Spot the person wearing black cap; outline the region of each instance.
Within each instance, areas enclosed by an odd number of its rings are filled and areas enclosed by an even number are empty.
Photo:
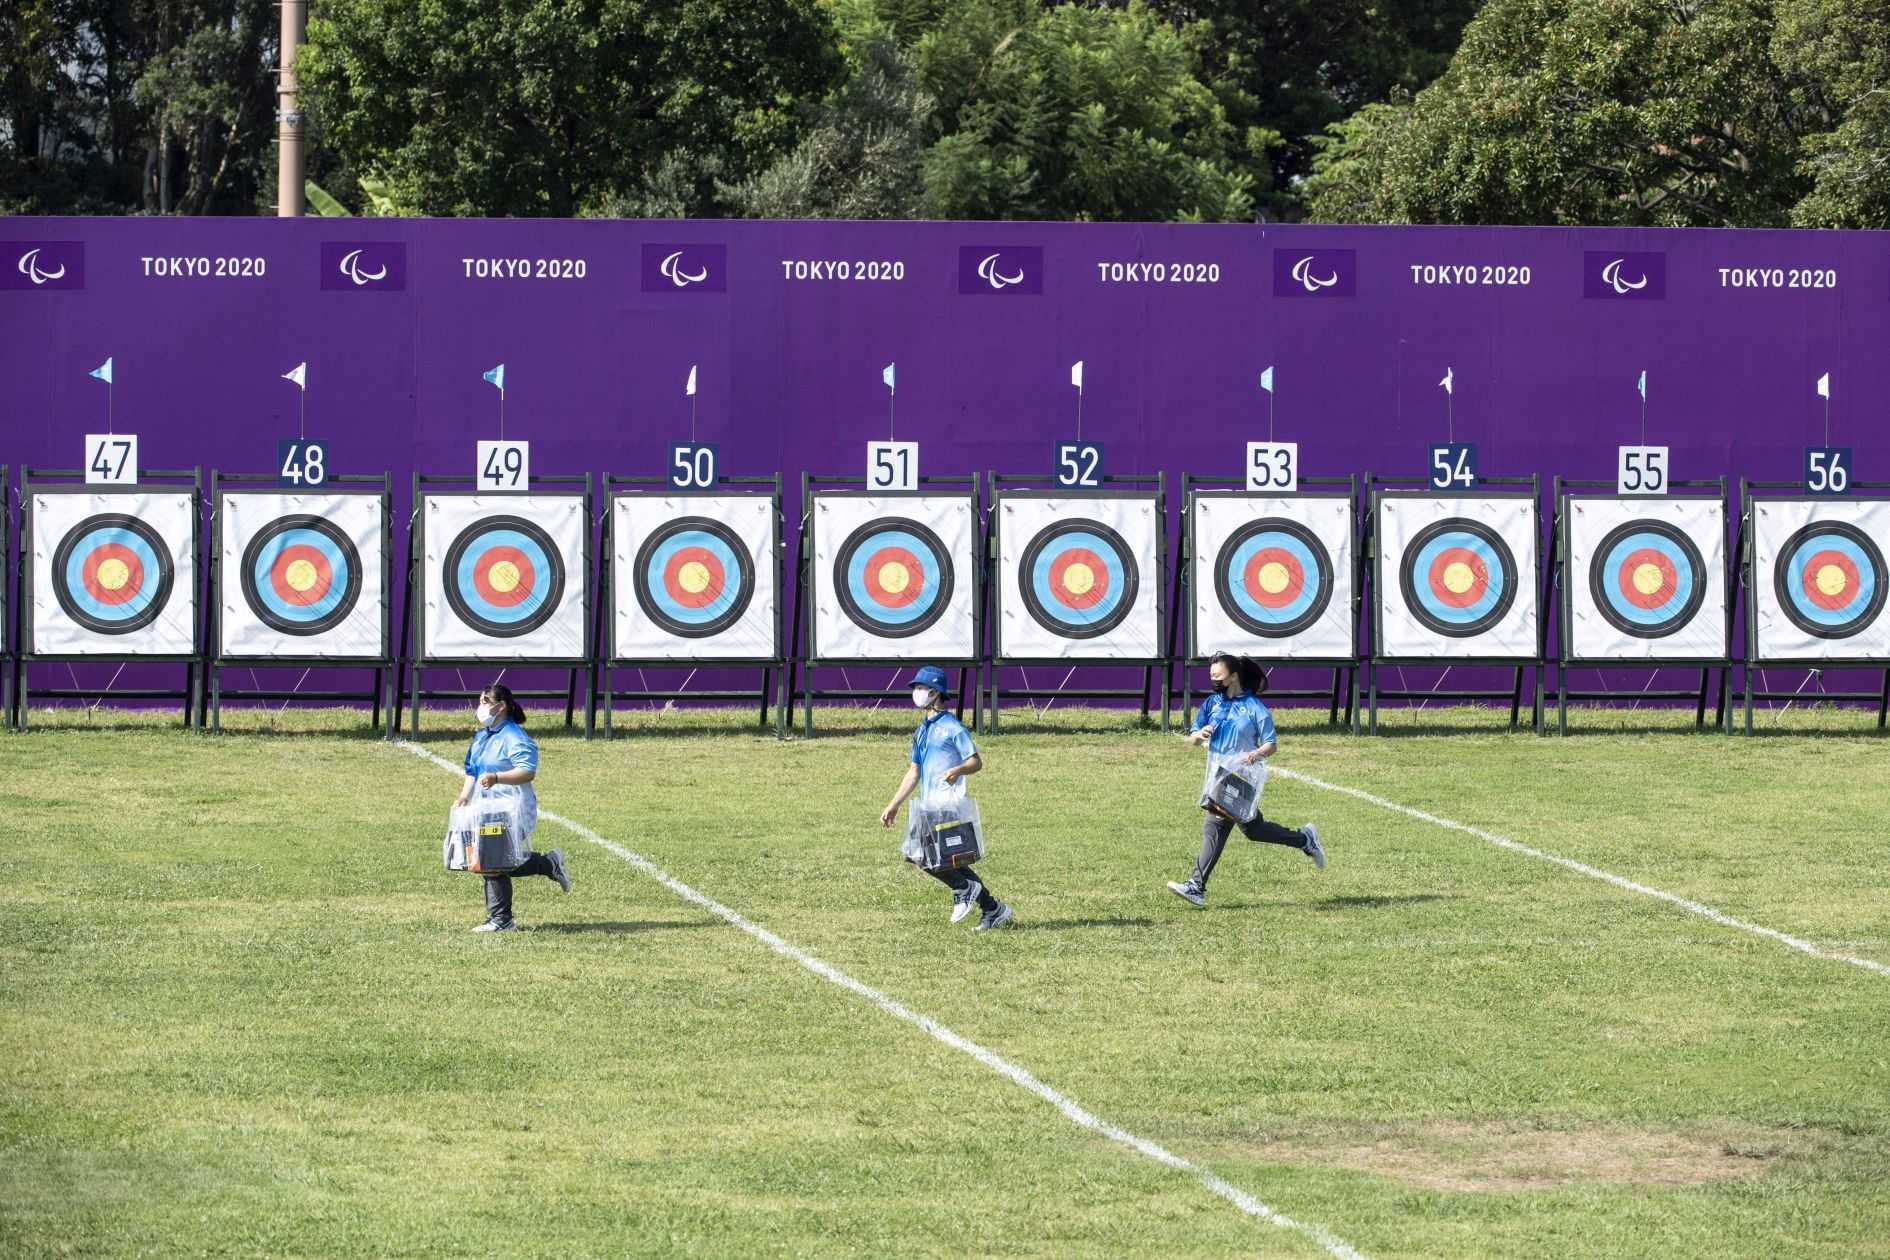
[[[901,804],[922,787],[921,798],[936,795],[962,795],[964,777],[982,769],[983,763],[970,734],[956,717],[943,709],[949,694],[947,675],[940,667],[928,665],[918,670],[910,682],[913,704],[925,713],[912,738],[910,762],[896,792],[879,817],[884,827],[890,828]],[[969,865],[950,870],[926,870],[953,891],[952,924],[964,920],[975,906],[982,913],[976,931],[988,931],[1004,927],[1012,921],[1013,909],[995,897]],[[908,827],[901,854],[913,864],[923,867],[919,828],[915,817]]]

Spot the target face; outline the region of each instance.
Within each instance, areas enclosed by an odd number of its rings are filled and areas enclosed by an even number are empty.
[[[639,550],[632,571],[636,600],[650,620],[669,634],[684,638],[707,638],[724,632],[740,620],[755,593],[755,570],[748,547],[735,532],[722,523],[705,517],[689,516],[675,519],[648,535]]]
[[[135,517],[114,512],[89,516],[65,532],[52,557],[52,584],[59,607],[78,626],[105,635],[126,635],[149,626],[160,616],[169,600],[175,577],[170,550],[154,528]]]
[[[1502,537],[1489,527],[1468,518],[1458,517],[1434,522],[1417,533],[1406,548],[1400,567],[1400,584],[1407,609],[1419,623],[1435,633],[1453,638],[1467,638],[1482,634],[1501,621],[1515,600],[1520,579],[1514,555]]]
[[[1692,621],[1706,600],[1708,584],[1704,558],[1695,543],[1683,531],[1664,521],[1644,520],[1621,523],[1602,538],[1589,569],[1590,592],[1600,616],[1615,629],[1638,638],[1653,639],[1671,636]]]
[[[1110,527],[1092,519],[1076,519],[1047,526],[1033,536],[1023,551],[1018,577],[1023,603],[1033,620],[1056,635],[1074,640],[1104,636],[1123,622],[1135,604],[1140,581],[1136,559],[1122,536]]]
[[[1885,559],[1877,544],[1855,526],[1839,521],[1822,521],[1803,526],[1790,535],[1780,549],[1774,568],[1775,592],[1781,612],[1796,628],[1817,639],[1849,639],[1869,627],[1882,611],[1886,595]]]
[[[1239,627],[1264,638],[1282,638],[1296,634],[1317,622],[1329,604],[1333,593],[1333,566],[1325,544],[1302,524],[1280,517],[1268,517],[1244,525],[1224,544],[1215,568],[1215,588],[1221,607]]]
[[[262,623],[285,634],[304,637],[322,634],[342,624],[358,603],[363,581],[363,565],[354,543],[333,523],[312,515],[300,514],[282,517],[258,533],[245,549],[240,570],[241,588],[247,605]]]
[[[938,622],[949,607],[955,580],[953,558],[939,535],[922,523],[905,517],[891,517],[862,524],[845,539],[836,558],[835,589],[840,607],[849,620],[868,633],[885,638],[908,638],[922,633]]]
[[[515,639],[545,626],[560,606],[566,581],[562,558],[550,535],[537,525],[517,516],[490,516],[465,527],[450,543],[444,561],[444,596],[455,615],[469,627],[487,636]]]

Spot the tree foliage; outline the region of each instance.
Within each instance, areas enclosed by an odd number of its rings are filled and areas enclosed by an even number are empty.
[[[1772,48],[1775,61],[1793,79],[1811,128],[1801,143],[1799,173],[1812,184],[1792,209],[1792,222],[1803,227],[1890,228],[1890,6],[1879,0],[1781,0]]]

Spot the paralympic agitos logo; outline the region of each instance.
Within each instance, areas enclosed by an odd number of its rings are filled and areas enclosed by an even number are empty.
[[[1346,249],[1301,249],[1274,249],[1273,254],[1273,292],[1275,297],[1351,297],[1356,295],[1357,267],[1355,250]]]
[[[1040,295],[1043,291],[1043,249],[1039,246],[991,245],[970,245],[959,248],[958,291],[961,295]]]
[[[31,241],[27,242],[9,242],[0,247],[0,288],[40,290],[54,289],[67,290],[84,288],[84,243],[69,241]]]
[[[641,287],[644,292],[679,293],[725,292],[727,288],[727,265],[725,244],[644,244],[641,248]]]
[[[1600,299],[1658,300],[1665,298],[1665,254],[1658,252],[1631,252],[1587,251],[1584,255],[1584,297]]]
[[[404,242],[323,242],[320,255],[321,289],[337,291],[404,291],[406,260]]]

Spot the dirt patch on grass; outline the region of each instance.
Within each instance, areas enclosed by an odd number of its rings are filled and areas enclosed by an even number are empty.
[[[1448,1122],[1430,1122],[1414,1125],[1285,1134],[1250,1148],[1257,1157],[1285,1162],[1344,1167],[1391,1177],[1411,1184],[1449,1191],[1510,1191],[1576,1184],[1694,1185],[1754,1175],[1800,1151],[1799,1135],[1758,1129],[1682,1131],[1606,1128],[1555,1129]]]

